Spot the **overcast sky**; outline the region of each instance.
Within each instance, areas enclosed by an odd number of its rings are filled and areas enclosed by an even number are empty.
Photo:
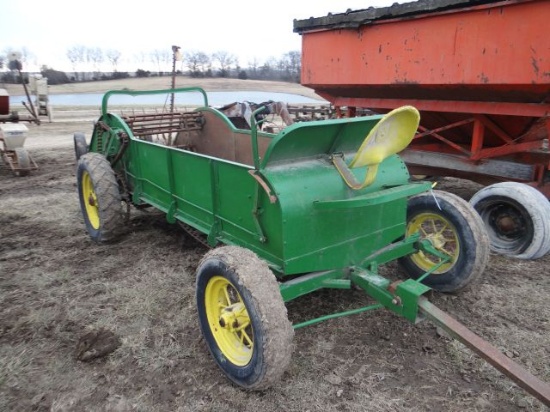
[[[246,67],[255,56],[262,63],[270,57],[280,58],[286,51],[301,50],[301,36],[293,32],[293,20],[325,16],[330,12],[341,13],[349,9],[355,10],[392,5],[396,0],[291,0],[269,1],[247,0],[234,1],[224,0],[181,0],[177,1],[155,0],[148,1],[108,0],[78,1],[72,0],[3,0],[0,12],[0,54],[9,49],[16,49],[24,47],[34,56],[33,60],[38,66],[45,65],[60,70],[72,70],[66,55],[68,48],[78,45],[95,48],[119,50],[122,54],[121,60],[133,59],[135,55],[165,48],[170,51],[172,45],[180,46],[183,51],[203,51],[209,54],[218,51],[226,51],[237,56],[241,66]]]

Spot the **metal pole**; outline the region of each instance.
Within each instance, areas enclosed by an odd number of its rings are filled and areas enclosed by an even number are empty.
[[[173,45],[172,47],[173,57],[172,72],[172,76],[171,89],[175,89],[176,81],[176,63],[180,47],[178,46]],[[171,95],[170,112],[174,112],[174,103],[175,95],[173,92]]]
[[[510,359],[495,347],[471,331],[452,317],[435,306],[424,297],[420,297],[419,302],[419,309],[427,318],[450,333],[453,337],[461,342],[515,382],[519,386],[548,406],[550,406],[550,385],[540,380],[518,364]]]

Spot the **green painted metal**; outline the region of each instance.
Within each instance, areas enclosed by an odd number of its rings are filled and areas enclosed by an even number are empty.
[[[351,310],[327,315],[293,325],[294,330],[313,325],[324,321],[346,316],[348,316],[363,313],[369,311],[379,309],[384,307],[380,304],[375,304],[367,306],[360,308]]]
[[[148,90],[146,91],[142,90],[138,91],[126,90],[114,90],[106,92],[102,99],[101,112],[103,116],[109,114],[108,107],[109,101],[111,97],[119,95],[132,96],[158,95],[163,94],[170,95],[180,93],[189,93],[196,92],[201,94],[203,98],[203,102],[202,106],[207,107],[208,105],[208,98],[206,93],[203,88],[195,87],[189,87],[187,88],[181,88],[158,90]]]
[[[412,322],[418,321],[418,303],[420,296],[430,290],[430,288],[414,280],[410,279],[404,281],[397,284],[395,292],[389,291],[390,285],[388,280],[374,273],[362,269],[358,269],[351,274],[351,279],[354,284],[362,288],[366,293],[388,309]]]

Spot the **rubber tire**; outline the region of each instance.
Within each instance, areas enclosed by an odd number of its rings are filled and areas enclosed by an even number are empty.
[[[17,175],[21,177],[26,176],[30,174],[31,166],[31,162],[30,157],[26,149],[20,147],[14,149],[16,164],[17,162],[17,167],[21,169],[16,172]]]
[[[547,254],[550,250],[550,203],[546,197],[536,189],[526,184],[514,182],[503,182],[484,187],[471,198],[470,203],[480,215],[486,227],[490,239],[491,249],[496,253],[521,259],[537,259]],[[498,211],[507,212],[503,207],[510,208],[526,231],[514,239],[499,231],[494,224]]]
[[[288,366],[292,357],[294,331],[287,315],[287,311],[279,291],[278,283],[266,263],[249,250],[234,246],[224,246],[209,251],[200,262],[196,274],[196,297],[200,326],[209,350],[217,364],[228,378],[242,388],[260,390],[268,388],[280,378]],[[215,339],[207,319],[205,294],[208,282],[217,275],[227,279],[238,292],[248,312],[253,329],[254,347],[250,361],[244,366],[235,365],[223,354]]]
[[[482,221],[480,217],[466,201],[458,196],[444,191],[433,190],[413,197],[409,199],[407,211],[407,224],[408,226],[417,215],[424,213],[430,213],[441,216],[452,225],[459,244],[459,254],[454,265],[445,272],[430,275],[421,282],[437,291],[446,292],[457,292],[472,284],[483,272],[487,265],[489,257],[489,240]],[[425,273],[425,269],[419,267],[409,255],[399,259],[400,264],[412,279],[417,279]]]
[[[77,132],[76,134],[75,132],[73,137],[74,143],[74,147],[76,159],[78,161],[81,157],[83,155],[87,153],[88,153],[88,146],[85,137],[84,133]]]
[[[83,155],[78,162],[77,167],[77,184],[81,209],[84,218],[86,229],[93,240],[99,243],[108,242],[114,240],[120,234],[124,221],[124,215],[121,202],[121,196],[115,174],[110,164],[104,156],[98,153],[91,152]],[[83,178],[87,172],[97,199],[97,210],[99,218],[99,224],[97,228],[92,225],[87,210],[83,190]]]

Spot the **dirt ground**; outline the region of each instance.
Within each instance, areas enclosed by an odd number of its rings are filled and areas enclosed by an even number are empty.
[[[385,310],[337,319],[295,331],[295,349],[290,367],[274,388],[261,392],[248,392],[231,385],[214,363],[199,330],[194,298],[194,269],[206,249],[200,246],[186,246],[182,233],[157,213],[132,211],[126,234],[115,244],[98,245],[91,241],[85,230],[76,192],[75,162],[72,138],[74,132],[91,133],[93,120],[56,117],[55,122],[29,126],[29,137],[25,146],[40,168],[27,177],[14,177],[4,165],[0,171],[0,411],[256,411],[548,411],[546,407],[461,344],[443,335],[429,321],[413,325]],[[547,299],[550,283],[550,255],[536,261],[522,261],[491,254],[490,263],[481,280],[468,291],[457,295],[431,293],[429,299],[544,381],[550,382],[550,310]],[[292,322],[371,304],[362,292],[332,290],[315,293],[287,304]],[[480,186],[455,179],[444,179],[438,187],[468,199]],[[100,330],[109,354],[94,359],[82,338],[89,339]],[[393,278],[401,277],[395,265],[383,267],[383,275]]]

